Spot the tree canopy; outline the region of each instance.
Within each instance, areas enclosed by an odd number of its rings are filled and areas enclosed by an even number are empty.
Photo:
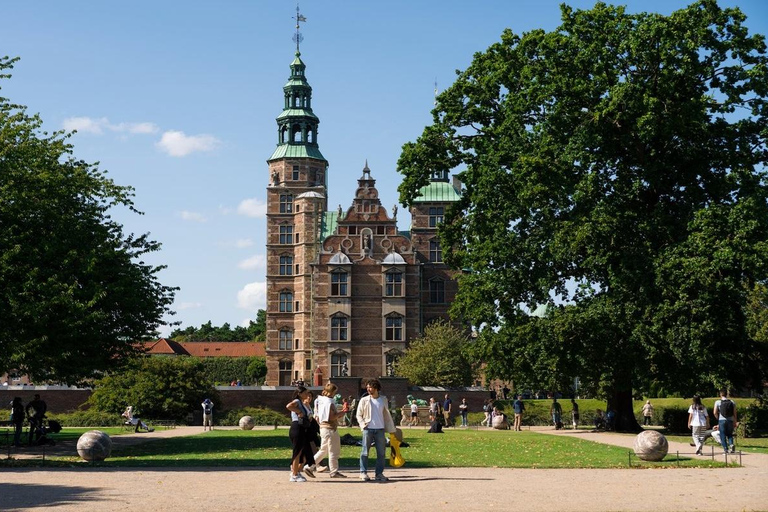
[[[461,200],[447,212],[440,233],[445,261],[465,270],[453,310],[481,330],[478,346],[492,376],[510,379],[523,375],[564,387],[576,375],[602,389],[618,414],[619,427],[632,428],[631,393],[655,380],[686,394],[719,383],[760,386],[766,370],[766,340],[746,318],[760,319],[754,287],[765,284],[768,261],[768,216],[765,166],[768,155],[768,60],[763,36],[749,34],[739,9],[721,9],[714,0],[703,0],[667,16],[651,13],[629,14],[622,8],[599,3],[590,11],[562,7],[562,25],[550,33],[539,29],[519,36],[506,29],[499,42],[475,56],[471,64],[437,100],[432,123],[415,142],[405,144],[397,168],[406,176],[400,188],[401,200],[407,206],[434,172],[458,168],[465,189]],[[548,303],[547,314],[532,317],[530,310]]]
[[[394,366],[396,376],[405,377],[412,385],[457,387],[472,385],[475,377],[477,368],[470,358],[467,350],[468,340],[466,334],[454,327],[444,320],[437,320],[426,327],[422,336],[411,341],[405,355],[398,359]]]
[[[0,373],[14,369],[29,375],[35,381],[53,381],[72,383],[93,377],[95,373],[115,366],[138,349],[134,343],[154,335],[173,299],[174,289],[160,284],[157,273],[164,267],[145,264],[140,258],[159,249],[161,245],[144,235],[125,235],[121,225],[110,218],[108,211],[114,207],[125,207],[134,211],[131,188],[114,184],[98,166],[76,159],[67,132],[43,132],[39,115],[27,115],[25,108],[0,97]],[[6,79],[16,59],[1,57],[0,62],[0,79]]]
[[[197,328],[190,326],[184,329],[178,328],[171,332],[170,336],[173,340],[181,342],[212,341],[230,341],[234,342],[257,341],[265,341],[266,323],[266,314],[265,310],[258,310],[256,322],[250,321],[247,327],[239,326],[231,327],[228,322],[219,327],[215,326],[209,321]]]

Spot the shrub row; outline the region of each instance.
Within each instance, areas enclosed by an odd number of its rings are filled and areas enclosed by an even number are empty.
[[[246,407],[244,408],[226,411],[221,411],[218,415],[214,413],[214,424],[221,426],[235,426],[239,424],[240,418],[247,415],[252,417],[255,425],[290,425],[290,417],[284,413],[279,413],[271,409],[261,408]]]

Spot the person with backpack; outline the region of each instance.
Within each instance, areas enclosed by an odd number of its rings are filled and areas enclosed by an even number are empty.
[[[562,429],[563,426],[562,421],[562,407],[555,397],[553,400],[550,410],[550,413],[556,430]]]
[[[212,412],[214,404],[208,397],[202,402],[203,414],[203,422],[204,432],[208,427],[208,430],[212,430]]]
[[[718,420],[721,444],[726,454],[728,453],[730,444],[730,453],[735,453],[735,446],[733,432],[738,426],[737,414],[736,409],[736,405],[734,401],[728,398],[727,393],[727,389],[724,388],[720,390],[720,399],[715,402],[714,407],[714,417]]]
[[[521,424],[522,416],[525,410],[524,402],[520,399],[520,395],[517,395],[516,399],[513,403],[513,410],[515,415],[514,422],[514,431],[521,431]]]

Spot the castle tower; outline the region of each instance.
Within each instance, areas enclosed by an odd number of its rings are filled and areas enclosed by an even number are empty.
[[[269,182],[267,189],[267,334],[266,341],[267,363],[267,382],[273,385],[289,385],[291,381],[300,378],[309,381],[312,372],[310,335],[312,308],[310,263],[316,259],[320,231],[324,213],[327,209],[327,175],[328,163],[319,150],[317,139],[319,120],[312,110],[312,90],[305,76],[306,67],[300,57],[299,44],[302,38],[298,30],[300,21],[306,21],[297,11],[296,54],[290,66],[291,75],[284,87],[284,104],[282,113],[276,118],[278,142],[276,149],[268,160]]]

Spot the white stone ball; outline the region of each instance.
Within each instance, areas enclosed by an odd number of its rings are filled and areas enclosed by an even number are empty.
[[[654,430],[647,430],[637,435],[634,444],[634,452],[641,460],[650,461],[661,461],[668,454],[668,442],[664,435]]]
[[[77,444],[77,452],[82,459],[88,461],[102,461],[111,455],[112,443],[111,438],[104,432],[97,430],[92,430],[86,432],[79,437]]]
[[[495,429],[501,429],[505,430],[509,428],[509,424],[505,421],[503,416],[497,416],[493,418],[492,423],[492,427]]]
[[[247,415],[242,417],[239,421],[239,427],[243,430],[252,430],[254,427],[254,422],[252,417]]]

